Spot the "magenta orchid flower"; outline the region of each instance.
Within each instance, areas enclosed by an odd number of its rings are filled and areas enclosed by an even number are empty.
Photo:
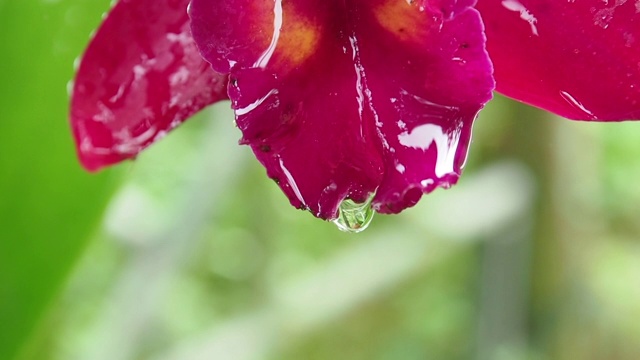
[[[335,219],[342,210],[370,208],[382,213],[397,213],[417,203],[421,196],[439,187],[447,188],[457,182],[466,158],[473,122],[494,91],[572,119],[613,121],[640,118],[640,55],[636,41],[640,41],[640,7],[628,0],[478,0],[402,0],[190,0],[126,0],[120,0],[100,27],[81,61],[72,95],[71,120],[80,160],[86,169],[96,170],[132,157],[199,110],[219,100],[230,99],[242,137],[241,143],[250,146],[270,177],[281,187],[293,206],[308,210],[321,219]],[[363,226],[363,219],[355,219],[354,227]]]

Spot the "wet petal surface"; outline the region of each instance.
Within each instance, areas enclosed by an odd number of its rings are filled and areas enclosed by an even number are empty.
[[[469,1],[440,0],[420,1],[392,0],[310,0],[306,1],[242,0],[225,1],[193,0],[190,12],[194,37],[204,56],[220,72],[230,72],[229,95],[236,113],[236,123],[243,133],[242,142],[251,146],[260,161],[296,207],[308,209],[319,218],[335,219],[339,204],[346,198],[360,204],[376,193],[371,204],[377,211],[395,213],[415,204],[423,194],[440,186],[447,187],[456,182],[466,157],[472,123],[481,107],[490,99],[493,87],[492,70],[485,51],[481,20]],[[223,18],[229,20],[223,25],[216,22]]]
[[[188,0],[121,0],[113,8],[94,37],[82,59],[73,88],[71,104],[71,121],[80,160],[86,169],[95,170],[131,157],[178,125],[187,118],[207,105],[226,97],[226,77],[214,72],[200,56],[190,32],[187,12]]]
[[[477,7],[483,18],[487,33],[487,45],[494,65],[498,91],[506,95],[572,119],[595,120],[617,120],[640,119],[640,33],[639,2],[630,0],[479,0]]]

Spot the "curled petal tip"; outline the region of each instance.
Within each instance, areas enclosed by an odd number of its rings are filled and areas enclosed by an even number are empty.
[[[226,76],[214,72],[200,56],[190,32],[186,8],[189,0],[132,0],[117,2],[93,38],[80,62],[72,90],[70,118],[80,161],[87,170],[93,171],[135,156],[143,149],[160,138],[202,108],[226,97]]]

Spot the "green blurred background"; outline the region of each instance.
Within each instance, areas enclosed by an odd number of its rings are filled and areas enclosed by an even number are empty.
[[[77,163],[67,121],[68,104],[67,83],[73,76],[72,65],[110,4],[108,0],[0,0],[0,359],[113,360],[137,359],[180,360],[205,359],[636,359],[640,358],[640,185],[640,123],[592,124],[566,121],[498,97],[488,106],[478,121],[466,172],[458,186],[426,196],[418,206],[398,216],[377,216],[368,231],[357,235],[342,234],[334,227],[292,207],[252,157],[248,148],[235,145],[239,136],[226,103],[214,106],[132,161],[96,175],[85,173]]]

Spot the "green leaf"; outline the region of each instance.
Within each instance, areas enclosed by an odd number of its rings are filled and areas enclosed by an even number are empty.
[[[81,169],[76,159],[67,117],[68,107],[67,83],[73,75],[73,61],[87,43],[90,32],[100,20],[100,13],[108,7],[108,1],[61,1],[9,0],[0,2],[0,113],[0,325],[0,359],[13,359],[24,345],[56,295],[88,240],[100,217],[113,184],[108,173],[97,175],[88,174]]]

